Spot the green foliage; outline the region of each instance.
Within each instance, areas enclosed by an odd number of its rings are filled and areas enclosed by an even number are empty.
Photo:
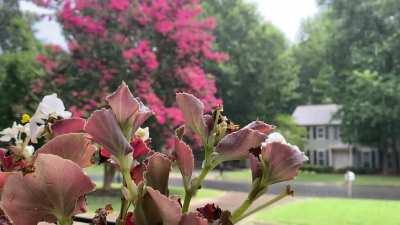
[[[36,63],[35,58],[40,46],[38,42],[34,37],[28,21],[27,17],[18,11],[18,1],[6,1],[0,5],[0,94],[1,92],[0,104],[4,107],[0,107],[0,129],[10,126],[12,122],[18,120],[20,115],[28,110],[29,106],[25,102],[31,94],[30,84],[32,79],[38,76],[40,72]]]
[[[34,38],[30,25],[36,19],[32,16],[27,14],[22,14],[19,10],[18,0],[8,0],[0,4],[0,54],[6,52],[14,52],[36,50],[39,46],[37,41]]]
[[[34,59],[35,54],[32,52],[21,52],[17,53],[7,53],[0,56],[0,94],[1,92],[0,104],[6,107],[0,107],[0,128],[9,127],[12,123],[12,121],[16,121],[22,113],[27,111],[25,103],[26,98],[30,95],[30,81],[37,75],[37,68]]]
[[[348,142],[368,145],[376,147],[381,150],[384,166],[393,159],[391,164],[400,173],[400,124],[399,120],[400,104],[399,80],[400,68],[400,32],[398,28],[400,24],[400,5],[398,0],[325,0],[319,2],[321,6],[320,14],[313,19],[306,22],[303,27],[303,38],[294,51],[296,60],[300,65],[300,71],[299,75],[301,91],[305,102],[318,103],[331,101],[343,105],[342,112],[342,124],[343,136]]]
[[[284,114],[278,114],[275,118],[274,120],[276,124],[277,128],[276,130],[282,134],[287,140],[290,143],[296,145],[301,149],[304,149],[304,145],[306,140],[306,136],[307,130],[303,127],[297,125],[292,116]]]
[[[254,5],[248,4],[241,0],[210,0],[203,3],[207,13],[216,17],[218,25],[216,31],[216,41],[218,50],[226,52],[230,55],[230,61],[223,65],[207,64],[206,66],[207,70],[217,77],[217,83],[219,88],[219,92],[224,101],[224,109],[234,122],[244,125],[243,124],[260,116],[262,120],[271,121],[278,112],[290,112],[293,108],[293,101],[296,96],[294,90],[297,85],[297,68],[294,64],[292,56],[288,51],[288,44],[283,34],[275,27],[271,24],[263,22],[263,20],[258,14]]]
[[[295,63],[299,65],[299,70],[298,74],[299,80],[298,92],[300,93],[299,103],[303,104],[310,103],[316,104],[323,103],[327,103],[331,102],[331,86],[329,82],[330,77],[333,71],[327,60],[329,56],[328,47],[331,35],[333,29],[331,20],[327,17],[329,13],[325,12],[310,19],[306,20],[302,25],[301,40],[298,45],[293,47],[293,55],[295,59]]]

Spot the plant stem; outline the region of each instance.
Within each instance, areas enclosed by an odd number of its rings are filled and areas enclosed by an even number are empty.
[[[251,206],[251,205],[253,201],[254,200],[252,200],[248,198],[232,213],[231,218],[232,222],[235,223],[236,219],[241,217],[240,216]]]
[[[184,205],[183,203],[182,212],[184,213],[188,211],[190,204],[191,199],[192,197],[192,193],[191,195],[190,190],[185,190]]]
[[[121,207],[119,215],[117,218],[116,223],[118,225],[123,225],[125,216],[126,216],[128,208],[129,208],[129,201],[122,196],[121,199]]]
[[[60,217],[58,220],[58,224],[61,225],[72,225],[73,221],[71,217]]]
[[[245,218],[277,202],[284,198],[288,196],[293,195],[293,191],[289,188],[291,187],[287,187],[285,191],[281,192],[280,194],[269,201],[253,209],[246,213],[244,213],[247,209],[241,212],[241,214],[236,214],[236,211],[238,211],[241,207],[238,208],[232,215],[231,220],[234,223],[236,223]],[[246,199],[245,203],[247,201]]]
[[[129,196],[131,198],[133,198],[129,200],[135,199],[137,195],[137,188],[132,181],[131,174],[130,176],[130,171],[126,169],[124,169],[121,171],[124,181],[125,181],[127,190],[128,190]]]
[[[213,169],[213,166],[208,164],[208,162],[206,159],[205,163],[206,161],[205,165],[200,174],[196,179],[193,180],[196,182],[193,182],[190,188],[186,189],[185,190],[184,205],[183,203],[182,212],[184,213],[188,211],[190,204],[190,202],[193,196],[201,186],[203,181],[209,172],[209,171]]]
[[[128,196],[123,196],[121,199],[121,209],[118,217],[116,223],[118,225],[123,225],[125,217],[131,201],[134,205],[134,200],[137,196],[137,189],[136,185],[132,182],[132,179],[130,173],[130,166],[131,168],[130,162],[128,158],[126,158],[130,156],[123,155],[125,156],[120,157],[120,168],[123,179],[123,184],[122,189],[126,188],[128,192]],[[127,197],[131,198],[129,199],[125,198]]]

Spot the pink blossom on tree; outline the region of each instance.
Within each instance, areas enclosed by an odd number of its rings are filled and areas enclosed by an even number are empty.
[[[157,123],[162,124],[167,124],[169,129],[183,122],[183,118],[175,102],[175,92],[180,91],[189,92],[204,101],[206,112],[223,102],[215,95],[217,91],[213,77],[205,72],[202,66],[205,61],[223,62],[228,58],[226,54],[213,50],[214,37],[212,33],[216,25],[214,18],[201,18],[202,8],[199,0],[142,0],[138,1],[118,0],[65,0],[63,1],[46,1],[43,5],[57,10],[56,19],[61,23],[68,42],[68,52],[49,50],[47,55],[38,55],[38,60],[42,65],[48,75],[43,87],[36,83],[34,87],[37,92],[55,87],[65,93],[69,105],[74,107],[72,111],[82,114],[96,108],[103,98],[120,84],[121,80],[125,80],[136,95],[155,112]]]

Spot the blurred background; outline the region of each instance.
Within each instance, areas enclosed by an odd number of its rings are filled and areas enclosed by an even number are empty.
[[[231,0],[141,1],[147,7],[139,7],[134,0],[38,0],[32,1],[0,0],[0,129],[8,127],[24,113],[32,113],[43,95],[56,92],[74,115],[82,117],[104,104],[103,99],[124,80],[131,88],[157,115],[146,125],[151,128],[152,148],[159,150],[168,149],[172,132],[183,121],[174,101],[175,91],[187,91],[202,99],[208,110],[223,103],[225,114],[234,122],[242,126],[252,120],[259,119],[275,125],[288,141],[299,146],[310,158],[296,180],[291,182],[296,196],[258,213],[243,223],[265,225],[400,225],[400,115],[400,0]],[[224,165],[210,175],[198,197],[197,206],[211,199],[224,208],[236,207],[249,188],[251,175],[246,162],[235,162]],[[100,188],[88,199],[91,212],[107,203],[118,202],[117,189],[120,179],[111,167],[100,165],[87,170]],[[183,193],[177,170],[172,174],[173,194]],[[265,199],[279,193],[283,185],[272,187]],[[199,163],[202,153],[198,151]]]

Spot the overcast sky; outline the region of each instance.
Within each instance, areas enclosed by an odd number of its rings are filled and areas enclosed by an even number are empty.
[[[256,4],[259,12],[265,19],[278,27],[286,36],[292,42],[296,41],[300,25],[302,20],[313,15],[317,12],[317,6],[315,0],[246,0],[255,4]],[[40,22],[35,25],[36,35],[39,39],[46,43],[60,44],[64,47],[66,47],[65,41],[61,34],[61,29],[59,25],[53,21],[43,20],[45,21]],[[43,13],[50,13],[38,8],[31,3],[21,1],[21,9]]]

